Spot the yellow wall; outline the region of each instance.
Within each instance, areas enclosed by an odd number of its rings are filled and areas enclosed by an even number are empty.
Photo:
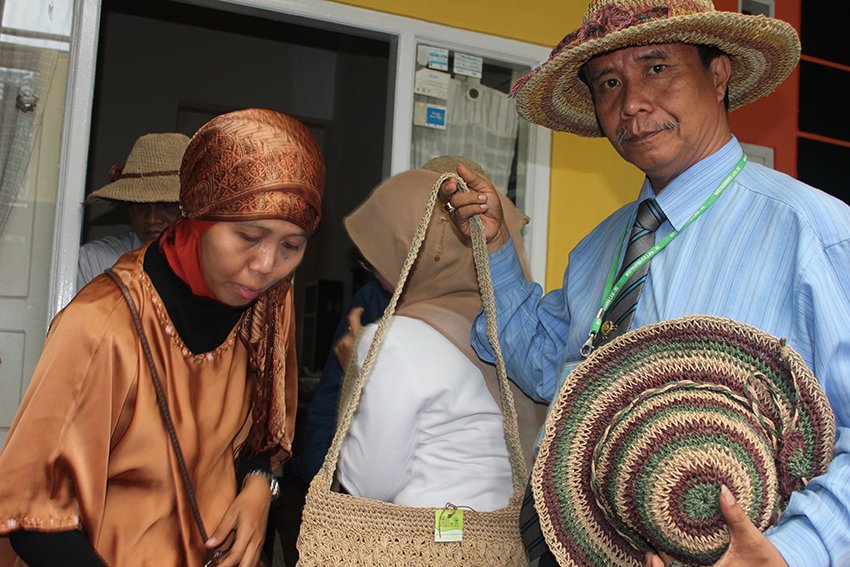
[[[576,243],[603,219],[620,206],[636,197],[643,175],[635,168],[625,163],[605,140],[590,140],[557,132],[553,137],[547,268],[545,281],[547,290],[560,287],[569,252]],[[342,3],[545,46],[551,49],[568,33],[579,26],[587,5],[586,0],[536,0],[520,3],[513,0],[370,0],[349,0]]]

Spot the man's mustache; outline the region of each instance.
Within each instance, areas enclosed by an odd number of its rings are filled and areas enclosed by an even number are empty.
[[[616,141],[617,145],[622,145],[631,138],[646,133],[650,133],[665,130],[672,130],[679,127],[680,123],[670,120],[670,121],[646,123],[642,129],[638,132],[634,132],[630,126],[626,125],[622,126],[617,129]]]

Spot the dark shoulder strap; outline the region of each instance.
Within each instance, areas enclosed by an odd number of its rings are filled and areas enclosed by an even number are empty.
[[[111,268],[104,271],[107,275],[111,277],[121,291],[130,309],[143,350],[151,371],[152,378],[164,423],[168,432],[179,466],[184,485],[188,494],[197,525],[203,542],[207,541],[208,537],[199,510],[192,485],[170,414],[163,388],[156,368],[148,341],[142,325],[141,320],[133,300],[126,286],[118,275]]]

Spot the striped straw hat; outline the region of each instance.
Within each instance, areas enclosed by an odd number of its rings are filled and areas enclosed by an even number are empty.
[[[178,175],[184,152],[189,142],[189,137],[178,133],[156,133],[142,136],[135,142],[125,164],[113,166],[110,171],[110,183],[88,195],[86,203],[102,202],[107,200],[140,203],[151,203],[162,202],[175,203],[179,202],[180,184]]]
[[[728,91],[731,111],[770,93],[790,74],[799,60],[800,46],[797,33],[788,23],[768,17],[716,11],[711,0],[621,0],[593,0],[587,10],[581,27],[570,33],[552,50],[550,58],[538,68],[517,81],[510,92],[516,97],[518,114],[529,121],[557,131],[564,131],[587,137],[601,137],[589,89],[579,78],[579,69],[594,56],[627,47],[663,43],[685,43],[715,46],[732,58],[732,71]]]
[[[810,478],[824,473],[832,457],[836,423],[824,392],[799,355],[779,339],[735,321],[707,316],[692,316],[647,326],[622,335],[597,351],[570,373],[552,406],[531,482],[545,540],[561,566],[644,566],[646,551],[663,551],[686,565],[713,565],[728,547],[729,535],[719,509],[720,485],[726,485],[758,528],[764,530],[775,524],[793,492],[802,489]]]

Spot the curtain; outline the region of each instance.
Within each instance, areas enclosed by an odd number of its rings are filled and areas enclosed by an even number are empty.
[[[443,155],[463,155],[479,163],[484,169],[497,188],[507,191],[516,144],[518,121],[514,100],[501,92],[462,77],[450,79],[448,100],[445,101],[446,111],[446,130],[414,125],[411,149],[411,168],[418,168],[431,159]],[[416,101],[435,100],[416,95]]]
[[[33,149],[33,141],[42,115],[38,103],[45,98],[59,54],[53,50],[0,42],[0,230],[1,234],[24,181]]]

